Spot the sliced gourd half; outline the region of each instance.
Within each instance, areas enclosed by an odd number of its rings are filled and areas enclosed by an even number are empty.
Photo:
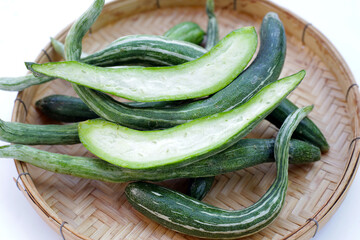
[[[186,165],[214,154],[221,151],[235,143],[249,132],[287,96],[301,81],[305,75],[305,70],[272,83],[265,87],[246,103],[229,111],[197,119],[175,127],[163,130],[149,131],[139,131],[124,127],[101,119],[89,120],[79,124],[79,134],[80,140],[87,149],[100,158],[118,166],[135,169],[150,168],[171,164]]]
[[[218,91],[226,86],[237,77],[248,64],[255,52],[257,45],[257,35],[254,27],[244,27],[230,33],[207,53],[197,59],[180,65],[164,67],[131,68],[113,69],[98,67],[74,61],[46,63],[44,64],[26,63],[27,67],[36,74],[41,74],[64,79],[71,82],[117,96],[136,101],[145,102],[190,99],[209,95]]]

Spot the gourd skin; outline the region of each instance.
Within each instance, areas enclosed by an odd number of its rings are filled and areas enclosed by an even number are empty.
[[[144,182],[133,182],[128,184],[125,190],[126,197],[133,207],[147,217],[170,229],[189,235],[203,238],[220,239],[232,239],[247,236],[255,233],[267,227],[278,215],[285,201],[285,197],[288,183],[288,165],[289,143],[292,134],[299,122],[312,110],[312,105],[296,111],[287,118],[279,131],[275,145],[275,155],[277,171],[276,179],[266,193],[254,204],[246,208],[239,210],[224,210],[199,201],[196,199],[158,185]]]

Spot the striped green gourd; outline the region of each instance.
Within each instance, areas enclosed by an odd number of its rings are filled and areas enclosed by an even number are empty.
[[[192,43],[161,36],[149,35],[131,35],[119,38],[105,48],[86,57],[81,59],[81,62],[92,65],[104,67],[111,66],[137,64],[155,66],[169,66],[182,64],[195,59],[201,56],[206,52],[203,48]]]
[[[89,30],[91,26],[95,21],[100,14],[103,8],[104,0],[95,0],[91,6],[79,17],[71,27],[65,40],[65,60],[70,61],[74,60],[76,61],[80,60],[81,55],[82,51],[82,39],[87,31]],[[84,100],[81,96],[81,92],[87,91],[88,88],[74,84],[71,85],[75,91],[80,97],[84,102]]]
[[[294,138],[295,138],[309,142],[320,148],[322,153],[328,152],[330,147],[326,139],[316,124],[307,117],[302,120],[297,128],[294,133]],[[290,101],[286,99],[286,100],[282,101],[280,105],[270,114],[265,118],[277,127],[280,128],[282,124],[288,115],[292,112],[298,109],[298,107]]]
[[[209,51],[212,48],[219,42],[219,35],[218,24],[216,16],[214,10],[215,10],[214,1],[215,0],[207,0],[206,3],[206,11],[208,18],[208,22],[206,40],[205,49]]]
[[[40,125],[30,124],[15,122],[7,122],[0,119],[0,140],[11,143],[14,143],[30,145],[51,145],[60,144],[62,145],[79,143],[78,130],[78,123],[63,125]]]
[[[41,111],[46,116],[57,121],[66,122],[77,122],[86,120],[90,119],[99,118],[96,114],[87,107],[80,98],[70,96],[62,95],[50,95],[36,101],[35,105],[37,110]]]
[[[90,64],[98,66],[114,66],[119,63],[128,64],[132,62],[139,64],[140,63],[151,65],[174,65],[186,62],[194,53],[194,58],[207,52],[202,48],[197,47],[191,44],[187,45],[183,43],[176,45],[177,42],[169,41],[170,39],[184,41],[198,45],[203,39],[205,33],[197,23],[187,21],[177,24],[171,28],[161,37],[154,35],[137,35],[122,37],[116,40],[100,51],[90,55],[83,52],[81,56],[81,61]],[[65,58],[65,54],[64,45],[59,41],[51,37],[51,43],[54,49],[61,57]],[[134,54],[135,50],[139,52],[138,54]],[[167,42],[163,45],[160,41]],[[136,41],[131,45],[131,41]],[[147,51],[140,50],[146,48]],[[187,54],[182,54],[185,50]],[[148,57],[141,56],[141,53],[146,56]],[[99,56],[102,56],[106,59],[103,59]],[[177,54],[173,53],[174,49]],[[156,49],[159,45],[160,49]],[[195,53],[199,51],[202,53]],[[174,57],[169,59],[170,56]]]
[[[10,91],[21,91],[31,86],[45,83],[53,80],[56,78],[44,76],[42,77],[37,77],[32,74],[29,74],[29,75],[17,77],[0,77],[0,88],[1,90]]]
[[[187,22],[182,22],[174,26],[170,29],[164,33],[164,36],[175,40],[179,40],[193,43],[199,45],[201,44],[204,38],[205,33],[197,23],[186,21]]]
[[[131,205],[145,216],[172,230],[189,235],[203,238],[220,239],[230,239],[244,237],[255,233],[265,228],[276,219],[284,203],[288,185],[288,168],[289,146],[291,135],[302,118],[311,111],[312,106],[297,110],[286,119],[277,136],[275,146],[275,155],[277,171],[276,179],[266,193],[257,202],[250,206],[240,210],[224,210],[214,206],[205,203],[180,193],[155,184],[143,182],[137,182],[129,183],[125,190],[126,197]]]
[[[274,162],[274,149],[275,139],[241,139],[230,148],[208,158],[183,167],[169,166],[160,167],[155,169],[136,170],[118,167],[100,159],[80,156],[71,156],[63,154],[49,152],[28,146],[17,144],[4,146],[0,147],[0,158],[11,158],[26,162],[43,169],[54,172],[90,179],[94,179],[107,182],[124,182],[145,180],[154,181],[161,181],[170,179],[204,177],[208,177],[235,171],[260,164]],[[289,163],[294,164],[306,164],[320,160],[321,154],[319,148],[305,142],[298,140],[291,140],[290,147],[290,154]]]

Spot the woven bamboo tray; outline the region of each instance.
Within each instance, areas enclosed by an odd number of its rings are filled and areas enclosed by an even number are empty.
[[[353,179],[357,169],[360,148],[356,138],[359,134],[359,99],[358,87],[347,65],[332,44],[315,28],[292,13],[275,5],[269,1],[237,0],[220,0],[215,2],[221,37],[237,27],[253,25],[258,31],[263,16],[270,11],[277,12],[284,24],[287,36],[287,55],[282,77],[304,69],[308,72],[305,81],[288,97],[300,107],[314,103],[315,107],[310,117],[324,133],[331,147],[330,151],[318,162],[301,166],[289,166],[289,186],[285,205],[279,217],[266,229],[247,239],[308,239],[312,237],[317,228],[316,221],[320,227],[327,222],[341,203]],[[15,160],[16,166],[23,184],[18,184],[27,199],[42,218],[56,231],[64,235],[65,239],[196,239],[169,230],[149,220],[131,208],[124,195],[125,184],[113,184],[52,173]],[[83,50],[88,53],[99,50],[120,36],[132,34],[161,34],[174,25],[183,21],[195,21],[206,30],[207,18],[205,11],[205,0],[123,0],[107,4],[99,18],[83,41]],[[259,199],[267,190],[275,177],[275,165],[269,163],[216,177],[216,183],[204,201],[226,209],[239,209],[250,205]],[[40,115],[34,108],[36,100],[48,95],[58,93],[76,96],[69,83],[61,80],[56,80],[46,84],[34,86],[19,93],[18,98],[22,101],[16,101],[12,121],[40,124],[56,123]],[[73,146],[39,146],[40,149],[74,155],[90,155],[79,143]],[[268,138],[276,136],[277,129],[264,120],[251,134],[251,137]],[[49,44],[39,55],[35,62],[61,61]],[[174,180],[163,183],[167,186],[182,190],[187,184],[186,180]],[[70,25],[55,37],[63,42]]]

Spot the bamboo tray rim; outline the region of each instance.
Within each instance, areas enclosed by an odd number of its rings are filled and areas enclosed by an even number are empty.
[[[288,235],[283,239],[290,239],[305,236],[312,236],[316,233],[317,229],[322,227],[334,213],[342,202],[347,192],[350,187],[355,176],[359,165],[360,149],[358,142],[357,144],[358,137],[355,137],[351,142],[349,148],[351,154],[344,171],[343,175],[336,188],[329,198],[327,204],[322,206],[311,219],[304,224],[295,231]],[[324,35],[312,25],[301,18],[292,12],[269,1],[261,0],[260,2],[277,11],[282,12],[286,15],[291,16],[296,19],[304,26],[301,35],[302,42],[306,44],[308,37],[313,35],[320,39],[331,54],[335,57],[340,69],[345,75],[350,84],[346,91],[346,100],[350,99],[357,104],[355,106],[356,110],[354,135],[359,136],[359,111],[360,96],[359,91],[354,87],[358,86],[348,66],[338,51]],[[77,233],[74,229],[61,219],[51,210],[38,192],[28,172],[26,164],[16,160],[13,161],[19,174],[17,179],[14,180],[19,188],[40,216],[53,228],[70,235],[78,237],[80,239],[90,239]],[[24,107],[26,107],[22,101],[15,101],[12,117],[12,121],[17,121],[20,115],[24,113]],[[70,24],[60,32],[55,38],[57,39],[65,36],[71,25]],[[47,57],[45,53],[41,52],[38,56],[35,61],[38,62]],[[234,0],[232,6],[235,11],[240,4],[242,0]],[[161,8],[164,1],[160,0],[154,0],[157,8]],[[49,52],[51,49],[51,44],[49,43],[44,48],[45,52]],[[117,1],[108,2],[105,7],[111,7]],[[203,1],[199,1],[194,6],[204,6]],[[16,99],[21,99],[23,92],[19,92]],[[19,182],[21,178],[23,187]]]

